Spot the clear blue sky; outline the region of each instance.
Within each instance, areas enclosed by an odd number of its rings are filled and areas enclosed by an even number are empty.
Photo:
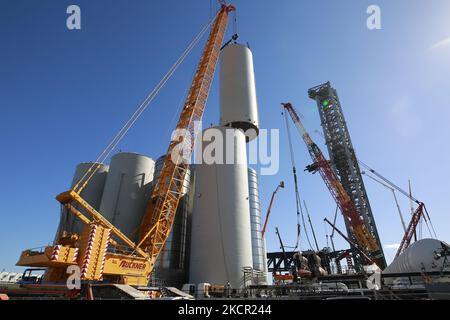
[[[450,149],[450,89],[450,44],[444,40],[450,38],[450,2],[445,0],[421,1],[417,0],[267,1],[237,0],[239,40],[250,43],[254,56],[261,127],[281,129],[281,166],[278,175],[260,177],[262,208],[265,213],[272,191],[281,179],[287,184],[277,197],[267,231],[268,250],[279,250],[274,228],[278,226],[287,245],[295,243],[295,204],[286,134],[279,106],[280,102],[291,100],[304,115],[305,126],[312,132],[321,127],[315,103],[307,97],[307,88],[330,80],[338,92],[358,157],[404,188],[411,178],[415,196],[426,203],[440,239],[449,241]],[[80,162],[93,160],[100,151],[179,55],[193,37],[210,18],[210,0],[194,1],[157,0],[113,1],[53,0],[39,1],[5,0],[0,3],[0,100],[1,106],[0,129],[1,156],[0,185],[0,269],[21,270],[14,265],[22,249],[44,245],[53,239],[59,216],[59,205],[53,197],[68,188],[75,165]],[[140,152],[156,158],[166,150],[171,131],[175,125],[174,114],[192,77],[200,52],[200,47],[193,52],[119,148],[124,151]],[[326,245],[323,217],[332,217],[335,206],[320,177],[303,172],[302,168],[311,161],[298,134],[293,131],[301,194],[308,204],[321,248]],[[402,229],[392,197],[388,190],[368,180],[366,185],[383,245],[400,243]],[[69,31],[66,27],[66,7],[78,3],[82,12],[82,31]],[[213,85],[204,119],[205,126],[218,121],[218,92],[217,79]],[[366,27],[366,9],[371,3],[381,6],[382,30],[369,31]],[[399,195],[405,216],[409,207],[408,200]],[[313,134],[314,138],[325,152],[320,136]],[[386,249],[389,261],[396,250]],[[344,228],[341,216],[337,226]],[[337,246],[346,246],[339,238]],[[301,248],[308,249],[304,240]]]

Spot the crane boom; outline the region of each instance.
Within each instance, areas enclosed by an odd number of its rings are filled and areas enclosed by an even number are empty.
[[[284,188],[284,181],[281,181],[275,190],[272,194],[268,209],[267,211],[265,220],[264,225],[262,231],[262,238],[264,238],[264,236],[268,220],[271,210],[273,204],[274,198],[276,194],[280,188]]]
[[[86,281],[105,281],[115,283],[144,286],[148,285],[156,260],[170,233],[184,185],[190,160],[185,155],[185,150],[193,150],[195,123],[202,119],[203,114],[227,25],[229,11],[235,11],[235,6],[223,4],[212,22],[212,27],[176,128],[179,138],[170,142],[162,167],[160,175],[154,188],[139,229],[138,244],[131,240],[83,199],[77,190],[73,189],[59,194],[56,198],[66,209],[84,222],[85,226],[80,235],[64,231],[55,244],[34,250],[30,249],[22,252],[17,265],[48,268],[44,280],[51,282],[65,281],[67,277],[65,268],[76,264],[81,268],[80,279]],[[120,243],[111,238],[111,234],[122,242]],[[109,246],[116,247],[109,251]],[[87,184],[88,178],[83,185]],[[82,209],[85,213],[78,210]]]
[[[157,258],[169,235],[184,185],[190,159],[183,159],[183,150],[193,150],[195,130],[195,122],[201,121],[215,70],[227,25],[228,13],[235,10],[235,6],[223,4],[214,23],[207,41],[189,92],[178,122],[176,129],[185,132],[180,140],[171,140],[163,162],[160,175],[153,191],[140,227],[140,240],[137,247],[149,253],[150,270],[152,271]]]
[[[307,146],[310,155],[313,161],[312,165],[307,166],[307,170],[314,172],[319,171],[325,183],[345,218],[351,226],[359,247],[362,251],[367,252],[370,257],[375,260],[382,258],[382,254],[378,245],[373,235],[368,230],[357,211],[355,206],[343,187],[329,163],[325,158],[319,147],[312,140],[302,123],[297,113],[291,103],[282,103],[283,108],[289,113],[302,138]]]
[[[395,257],[396,258],[410,245],[412,238],[415,234],[416,232],[416,228],[419,222],[421,217],[423,217],[426,222],[426,217],[424,213],[424,210],[426,213],[426,209],[424,203],[420,202],[417,208],[414,212],[410,221],[407,228],[406,229],[403,237]]]

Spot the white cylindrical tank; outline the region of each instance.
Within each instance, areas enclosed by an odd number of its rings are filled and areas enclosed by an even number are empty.
[[[218,133],[226,137],[225,130],[229,130],[235,138],[230,150],[224,150],[225,148],[216,149],[216,154],[223,152],[224,159],[233,154],[232,160],[233,164],[196,164],[195,171],[195,189],[191,236],[190,263],[190,282],[196,284],[205,282],[216,285],[225,285],[229,282],[233,288],[240,288],[243,284],[243,267],[253,267],[252,256],[251,235],[247,170],[247,163],[245,135],[241,130],[230,128],[216,127],[207,129],[203,133],[204,137],[210,134],[214,135]],[[204,154],[213,143],[203,142]]]
[[[436,253],[442,249],[442,242],[435,239],[423,239],[413,243],[401,254],[382,272],[383,274],[396,273],[416,273],[424,271],[426,272],[441,271],[444,263],[444,257],[437,257]],[[449,245],[444,243],[444,245]]]
[[[95,164],[100,166],[98,169],[81,193],[81,197],[89,203],[94,209],[99,210],[102,197],[109,167],[107,164]],[[61,213],[61,217],[56,238],[58,236],[59,232],[65,230],[69,232],[76,233],[80,235],[85,225],[82,221],[65,209],[63,209]],[[77,165],[75,171],[70,188],[73,188],[94,163],[90,162],[82,163]],[[77,209],[84,213],[83,209],[78,207]]]
[[[100,207],[100,213],[127,236],[132,240],[136,241],[138,233],[138,228],[144,215],[150,190],[154,172],[154,161],[149,157],[135,153],[122,152],[115,155],[111,158],[110,169],[107,178]]]
[[[266,273],[267,271],[267,263],[265,243],[263,240],[261,231],[262,229],[261,218],[261,214],[259,192],[259,188],[258,177],[256,171],[252,168],[248,168],[249,197],[250,213],[252,244],[253,269]]]
[[[249,129],[255,129],[252,135],[248,130],[247,137],[249,141],[253,139],[258,135],[259,127],[258,113],[252,52],[247,46],[240,44],[230,44],[223,49],[221,53],[220,64],[220,125],[225,126],[230,125],[233,127],[243,129],[245,132]]]

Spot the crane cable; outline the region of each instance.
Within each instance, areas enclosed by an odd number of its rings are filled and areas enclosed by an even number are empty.
[[[359,163],[371,173],[404,195],[411,200],[417,203],[418,204],[420,204],[420,201],[418,200],[410,194],[409,194],[391,181],[384,177],[366,164],[359,159],[357,159],[358,163]],[[432,222],[428,212],[424,206],[425,210],[424,219],[428,230],[431,236],[437,238],[437,236]],[[428,222],[428,220],[430,225],[429,227]],[[431,225],[431,230],[430,228]]]
[[[306,202],[307,201],[303,200],[304,207],[307,214],[308,220],[311,230],[313,237],[317,250],[318,251],[320,251],[317,240],[313,226],[313,224],[312,224],[308,208],[307,207]]]
[[[391,181],[382,176],[377,172],[370,167],[359,159],[357,159],[357,162],[370,172],[388,184],[391,188],[395,189],[410,199],[411,202],[415,202],[419,204],[420,202],[412,196],[411,191],[411,189],[409,194],[405,191],[396,185]],[[437,240],[437,235],[435,231],[435,229],[428,212],[424,206],[426,216],[427,216],[428,220],[427,222],[426,218],[424,219],[429,232],[432,237],[434,236]],[[314,132],[321,136],[324,140],[326,140],[324,136],[320,131],[316,129]],[[414,212],[412,208],[411,212],[411,216]],[[369,177],[375,180],[374,178],[366,174]],[[378,182],[382,184],[384,184],[380,181],[376,180]],[[395,193],[393,190],[394,197],[396,198]],[[398,210],[400,211],[400,209],[397,203]],[[428,226],[428,222],[429,220],[430,226]],[[431,231],[430,229],[431,226]]]
[[[107,146],[100,154],[83,176],[78,181],[76,185],[71,189],[79,194],[86,186],[100,167],[135,123],[167,82],[186,58],[192,50],[198,43],[205,33],[216,19],[219,13],[219,11],[215,17],[208,22],[194,38],[176,61],[139,106]]]
[[[311,250],[313,250],[313,247],[309,238],[308,231],[307,233],[306,225],[300,199],[298,188],[298,183],[297,179],[295,162],[291,136],[289,124],[286,112],[284,112],[285,119],[287,131],[289,146],[291,161],[293,169],[294,183],[296,198],[297,222],[297,238],[295,247],[294,252],[298,247],[300,242],[301,234],[301,228],[300,217],[301,217],[307,241]]]
[[[395,189],[392,187],[382,182],[376,178],[372,176],[366,172],[363,171],[362,174],[363,174],[367,177],[380,184],[391,191],[393,195],[397,209],[401,222],[404,231],[405,233],[407,229],[398,201],[395,193]]]
[[[433,225],[430,219],[430,217],[426,209],[426,207],[424,207],[425,212],[423,221],[424,220],[428,231],[432,238],[434,236],[436,239],[437,237],[437,236]],[[422,230],[420,230],[420,235],[422,238]],[[431,225],[431,230],[430,228]],[[429,225],[428,223],[429,221]]]

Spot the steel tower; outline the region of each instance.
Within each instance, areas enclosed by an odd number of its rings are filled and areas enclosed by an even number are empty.
[[[336,90],[328,82],[307,90],[308,94],[311,99],[315,100],[317,104],[326,143],[332,165],[344,188],[354,203],[366,226],[376,240],[383,256],[380,260],[385,264],[378,266],[382,269],[386,268],[386,264],[384,255],[374,219],[357,160]],[[356,240],[346,220],[346,228],[349,237],[356,243]],[[360,261],[355,261],[356,266],[360,268]],[[358,254],[353,254],[354,258]]]

